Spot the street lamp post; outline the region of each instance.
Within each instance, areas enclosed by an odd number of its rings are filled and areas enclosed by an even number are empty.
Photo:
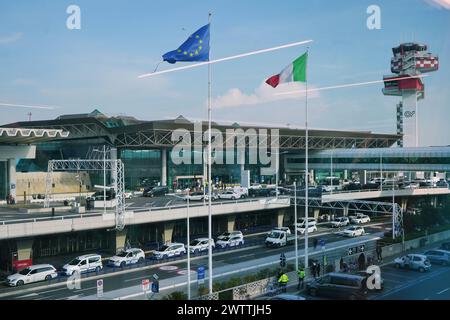
[[[295,243],[295,270],[297,271],[299,270],[298,261],[298,235],[297,222],[298,224],[297,217],[297,190],[296,181],[294,181],[294,221]]]
[[[187,197],[187,246],[187,262],[188,282],[188,300],[192,299],[191,298],[191,273],[190,254],[190,224],[189,205],[189,200],[190,202],[189,196],[189,192],[188,190]]]

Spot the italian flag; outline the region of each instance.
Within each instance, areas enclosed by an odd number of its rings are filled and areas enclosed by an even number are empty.
[[[277,87],[280,83],[297,82],[306,82],[306,70],[308,54],[304,52],[304,54],[295,60],[285,68],[278,74],[271,77],[265,81],[266,83],[274,88]]]

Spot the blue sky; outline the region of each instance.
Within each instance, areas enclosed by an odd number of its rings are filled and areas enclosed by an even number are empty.
[[[87,112],[97,108],[110,115],[125,114],[148,120],[170,118],[182,114],[191,119],[206,119],[207,69],[200,68],[144,79],[136,79],[139,74],[151,72],[164,53],[178,47],[188,35],[207,22],[207,13],[212,10],[211,53],[212,59],[308,39],[315,40],[310,46],[309,85],[315,87],[382,79],[383,74],[389,74],[391,48],[402,42],[414,40],[428,44],[430,51],[440,56],[440,69],[425,79],[426,99],[420,102],[420,145],[450,145],[450,90],[450,10],[426,0],[282,1],[142,1],[63,1],[36,1],[1,1],[0,9],[0,103],[59,106],[54,110],[31,110],[34,120],[53,118],[61,114]],[[262,83],[268,77],[277,73],[304,51],[304,46],[213,65],[213,94],[215,105],[213,118],[217,120],[300,126],[304,123],[304,99],[274,100],[271,90]],[[310,98],[310,122],[312,127],[348,130],[367,130],[386,133],[395,133],[395,106],[399,98],[382,96],[380,85],[320,92]],[[28,108],[0,107],[3,124],[27,119]],[[67,8],[71,3],[81,7],[81,30],[66,29]],[[367,30],[367,6],[375,4],[381,7],[381,30]],[[448,0],[434,0],[445,5]],[[161,64],[161,69],[173,67]]]

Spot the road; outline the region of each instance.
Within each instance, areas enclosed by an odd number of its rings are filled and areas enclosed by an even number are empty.
[[[157,273],[161,281],[175,279],[186,281],[186,260],[176,260],[162,265],[151,265],[134,269],[128,269],[112,273],[112,269],[106,266],[99,277],[89,278],[81,282],[81,288],[76,290],[69,290],[65,284],[66,278],[61,278],[59,283],[53,280],[48,287],[42,284],[35,284],[17,288],[8,288],[4,287],[0,289],[0,299],[77,299],[96,295],[96,280],[104,275],[104,292],[106,293],[139,286],[142,280],[150,278],[152,274]],[[277,263],[281,252],[285,253],[288,258],[293,256],[293,246],[281,248],[267,249],[261,244],[265,236],[261,235],[254,238],[253,246],[216,253],[213,256],[214,269],[226,272],[243,267],[253,267],[257,263]],[[313,237],[321,237],[329,245],[342,243],[343,241],[350,242],[359,241],[359,238],[353,239],[347,239],[333,232],[330,228],[321,226],[317,233],[312,234],[309,246],[313,246]],[[207,266],[207,255],[192,258],[191,266],[192,278],[196,279],[196,271],[199,266]],[[389,224],[365,227],[368,234],[382,233]],[[303,250],[304,242],[300,237],[299,250]],[[135,292],[140,289],[130,289],[122,292]]]

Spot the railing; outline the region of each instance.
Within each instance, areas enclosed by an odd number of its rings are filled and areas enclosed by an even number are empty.
[[[430,186],[426,187],[408,188],[404,188],[394,187],[394,190],[392,187],[386,186],[386,187],[375,189],[363,189],[347,190],[331,191],[333,192],[327,191],[323,191],[322,194],[325,195],[341,194],[350,193],[374,192],[386,191],[388,192],[393,190],[396,191],[400,191],[405,190],[405,191],[409,190],[440,189],[449,189],[446,187],[442,187]]]
[[[72,219],[78,218],[80,219],[98,216],[102,216],[104,214],[96,212],[94,213],[88,213],[68,215],[54,216],[41,217],[35,218],[26,218],[20,219],[6,220],[0,221],[0,225],[5,225],[21,223],[31,222],[35,223],[39,221],[52,221]],[[274,197],[263,198],[241,199],[237,200],[217,201],[212,201],[212,206],[248,203],[259,202],[262,200],[266,200],[267,203],[273,202],[274,200],[281,199],[281,200],[290,198],[286,196],[279,196],[278,198]],[[185,208],[188,206],[185,204],[177,204],[175,205],[166,206],[160,207],[152,207],[143,209],[139,209],[131,211],[132,213],[149,212],[166,210],[170,211],[176,209]],[[193,204],[190,201],[190,208],[197,207],[206,207],[208,203],[199,203]],[[106,214],[114,214],[112,211]]]

